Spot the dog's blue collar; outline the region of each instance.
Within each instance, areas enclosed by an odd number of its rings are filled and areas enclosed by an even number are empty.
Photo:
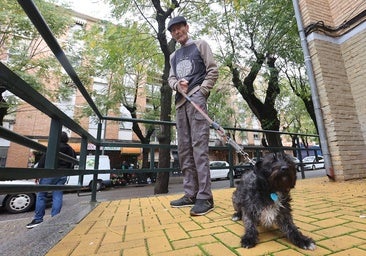
[[[277,193],[271,193],[270,196],[273,201],[277,201],[278,200],[278,196]]]

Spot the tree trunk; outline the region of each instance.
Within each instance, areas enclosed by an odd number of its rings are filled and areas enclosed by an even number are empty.
[[[163,80],[163,85],[161,89],[161,120],[170,121],[172,97],[172,91],[168,84],[167,80]],[[155,185],[154,194],[168,193],[168,188],[170,172],[159,172],[157,175],[157,179]],[[164,145],[170,145],[171,139],[171,125],[161,125],[160,130],[160,134],[158,138],[159,140],[159,144]],[[159,168],[170,168],[170,148],[160,148],[159,153]]]
[[[280,120],[278,119],[277,112],[275,105],[276,98],[280,92],[278,80],[278,71],[275,65],[276,58],[258,54],[256,62],[253,63],[250,71],[243,81],[241,79],[239,70],[232,65],[229,65],[233,76],[232,82],[247,103],[250,108],[261,124],[262,129],[267,130],[279,131],[280,125]],[[255,95],[254,82],[258,75],[260,70],[265,62],[265,60],[269,68],[269,73],[268,86],[267,88],[264,103]],[[275,133],[266,133],[265,136],[266,141],[269,147],[281,147],[282,145],[280,135]]]
[[[159,44],[164,56],[164,69],[162,77],[161,98],[160,97],[161,107],[160,121],[171,121],[172,99],[172,91],[168,83],[168,79],[170,67],[170,55],[175,49],[176,42],[172,40],[168,43],[166,35],[166,28],[165,24],[167,19],[175,9],[179,7],[179,2],[176,0],[171,0],[171,4],[166,11],[163,10],[160,0],[152,0],[152,2],[156,11],[156,19],[158,24],[157,39],[158,37]],[[168,193],[169,176],[169,172],[158,172],[157,179],[155,184],[154,193],[157,194]],[[171,129],[170,125],[161,125],[160,135],[158,136],[159,144],[164,145],[170,145],[171,141]],[[159,150],[159,167],[164,168],[170,168],[170,148]]]
[[[1,84],[0,87],[0,126],[3,126],[3,121],[4,117],[7,115],[8,106],[5,100],[2,95],[6,90]]]

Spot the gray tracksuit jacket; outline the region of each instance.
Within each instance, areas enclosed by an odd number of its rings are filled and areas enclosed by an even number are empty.
[[[171,54],[170,59],[171,68],[168,80],[170,86],[173,90],[177,90],[177,83],[183,78],[187,80],[189,84],[187,96],[189,96],[199,90],[204,94],[207,98],[216,81],[218,78],[218,69],[213,57],[211,49],[206,41],[202,40],[195,40],[189,39],[186,44]],[[179,93],[177,93],[175,98],[176,108],[180,107],[187,100]]]

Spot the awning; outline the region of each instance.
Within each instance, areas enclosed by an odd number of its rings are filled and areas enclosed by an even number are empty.
[[[75,143],[77,142],[71,143],[73,142],[69,143],[71,142],[67,143],[71,146],[76,153],[80,153],[81,143]],[[95,146],[92,144],[88,144],[87,149],[88,150],[95,150]],[[39,143],[43,145],[48,146],[48,141],[39,141]]]
[[[141,154],[141,152],[142,148],[126,147],[122,147],[121,150],[121,154],[137,154],[137,155]]]
[[[81,144],[79,143],[68,143],[73,149],[76,153],[80,153]]]
[[[120,147],[122,148],[116,147],[105,147],[104,150],[111,151],[117,151],[120,149],[121,154],[134,154],[138,155],[141,154],[142,150],[142,148],[128,147]],[[80,153],[81,145],[81,143],[73,142],[69,143],[68,143],[74,150],[76,153]],[[96,148],[94,144],[88,143],[87,148],[87,150],[95,150]],[[48,142],[46,141],[41,141],[38,143],[44,144],[42,145],[48,146]],[[100,148],[103,149],[103,147]]]

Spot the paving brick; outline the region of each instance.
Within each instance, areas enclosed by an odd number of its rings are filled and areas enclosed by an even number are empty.
[[[366,243],[366,230],[364,231],[360,231],[352,233],[351,235],[365,240],[365,245]]]
[[[190,220],[195,222],[202,227],[203,224],[211,223],[212,221],[209,216],[205,215],[206,216],[195,216],[190,218]]]
[[[128,241],[140,239],[145,239],[151,237],[151,238],[156,237],[166,236],[165,235],[163,231],[164,230],[154,230],[156,231],[146,232],[141,232],[128,235],[126,234],[125,238],[124,236],[124,241]]]
[[[279,230],[268,230],[270,231],[260,233],[259,236],[259,240],[260,242],[264,242],[273,240],[278,239],[284,236],[283,235]]]
[[[234,221],[231,220],[231,216],[226,216],[223,218],[218,219],[211,221],[212,222],[202,224],[202,227],[206,229],[206,228],[210,228],[220,226],[226,227],[224,226],[229,225],[233,223]]]
[[[249,249],[243,248],[239,248],[235,250],[239,255],[251,256],[266,255],[270,255],[276,252],[278,252],[286,249],[287,247],[277,242],[273,241],[268,241],[270,242],[260,243],[258,244],[254,247]]]
[[[337,251],[349,249],[355,246],[363,244],[366,242],[365,240],[354,237],[347,235],[343,236],[337,237],[327,239],[317,242],[320,245],[334,252],[338,252]]]
[[[235,248],[236,247],[240,247],[240,243],[241,237],[234,234],[230,232],[225,232],[223,233],[215,234],[214,237],[218,240],[224,244],[229,247]]]
[[[143,216],[145,217],[143,218],[144,228],[145,230],[150,229],[153,227],[157,227],[161,226],[161,223],[157,215],[154,214],[154,215]]]
[[[122,242],[122,234],[117,232],[113,232],[113,230],[107,230],[110,232],[106,232],[104,237],[101,243],[101,245],[112,243],[115,243]]]
[[[127,248],[132,248],[145,246],[145,239],[138,239],[134,240],[131,240],[123,242],[118,243],[116,243],[120,245],[120,248],[126,249]]]
[[[208,244],[202,245],[203,250],[208,254],[206,255],[215,256],[221,256],[226,255],[224,256],[236,255],[236,253],[235,253],[221,243],[210,243],[212,244]]]
[[[331,255],[331,251],[327,249],[317,245],[316,249],[312,251],[310,250],[304,250],[297,247],[293,245],[289,246],[289,247],[303,254],[303,255],[310,256],[330,255]]]
[[[292,249],[287,249],[282,251],[274,253],[273,252],[273,256],[301,256],[305,255],[301,253]]]
[[[357,247],[366,251],[366,243],[364,244],[363,244],[359,246]]]
[[[317,226],[325,228],[328,227],[335,226],[347,223],[349,221],[338,218],[330,218],[332,219],[328,219],[315,222],[311,223],[314,225],[318,225]]]
[[[173,228],[165,229],[166,235],[167,235],[169,240],[173,241],[176,240],[185,239],[189,237],[187,233],[180,227],[175,227],[177,228]]]
[[[146,247],[134,247],[136,248],[131,248],[123,249],[123,254],[121,255],[126,256],[147,256],[149,255],[147,251],[146,252]]]
[[[158,231],[167,229],[176,228],[180,227],[179,222],[166,224],[165,225],[157,224],[153,225],[155,224],[148,222],[150,223],[145,223],[145,220],[144,222],[144,226],[145,232]]]
[[[112,228],[115,227],[120,229],[125,227],[128,222],[124,217],[117,216],[113,216],[110,221],[109,226],[110,227]]]
[[[236,221],[238,222],[233,222],[233,224],[226,225],[225,228],[226,229],[239,236],[242,236],[244,232],[244,228],[243,223],[242,221]]]
[[[309,232],[311,232],[315,230],[317,230],[321,227],[315,225],[304,222],[298,222],[300,221],[296,222],[295,221],[295,225],[301,229],[302,230]]]
[[[102,254],[109,255],[113,255],[117,256],[121,255],[122,249],[126,247],[123,247],[121,242],[105,242],[107,243],[102,243],[99,247],[97,252],[95,253],[98,255],[104,255]]]
[[[335,226],[337,227],[332,227],[323,229],[318,231],[316,231],[316,233],[326,237],[334,237],[350,233],[355,231],[355,229],[343,226]]]
[[[184,221],[186,222],[181,222],[180,224],[185,231],[190,231],[200,229],[202,228],[196,223],[191,221]]]
[[[173,248],[175,249],[179,249],[198,245],[203,244],[215,242],[217,241],[213,236],[207,235],[206,236],[196,237],[194,238],[184,239],[177,241],[172,241]]]
[[[213,234],[226,232],[226,228],[225,230],[223,227],[219,226],[220,227],[216,227],[204,229],[193,231],[188,232],[191,237],[203,236],[207,235],[211,235]]]
[[[317,219],[309,216],[311,215],[311,214],[304,216],[305,215],[296,214],[294,211],[293,216],[295,223],[299,221],[299,222],[310,223],[317,221],[319,220]]]
[[[346,214],[338,218],[340,218],[345,220],[349,220],[353,222],[357,222],[361,224],[362,226],[362,224],[366,224],[366,218],[360,218],[361,214],[358,212],[352,212],[347,215]]]
[[[206,256],[206,255],[200,248],[196,247],[188,247],[190,248],[176,249],[178,250],[164,252],[158,253],[156,253],[152,256],[186,256],[190,255],[199,256]]]
[[[317,241],[325,239],[327,237],[323,237],[325,236],[319,234],[316,232],[306,232],[302,230],[300,230],[303,234],[304,235],[310,237],[315,241]]]
[[[316,218],[320,220],[328,219],[338,217],[342,215],[343,215],[343,213],[341,214],[337,212],[334,212],[333,210],[330,212],[326,212],[319,214],[316,215]]]
[[[165,236],[163,236],[159,237],[147,238],[147,244],[149,249],[149,253],[153,255],[156,253],[168,251],[172,250],[172,248],[168,240]]]
[[[97,221],[93,220],[85,220],[77,225],[72,231],[73,235],[83,235],[87,233],[95,223]]]
[[[48,255],[56,255],[54,256],[63,255],[70,255],[72,251],[74,251],[80,242],[80,239],[75,239],[71,241],[69,240],[63,239],[62,242],[59,243],[54,246],[48,253]]]
[[[98,249],[103,238],[104,234],[93,234],[89,235],[85,235],[77,246],[72,253],[74,255],[91,255],[97,252]]]
[[[332,256],[349,256],[366,255],[366,250],[364,250],[357,248],[350,248],[352,249],[348,249],[337,253],[332,254]]]
[[[126,227],[126,236],[130,235],[131,234],[140,233],[144,232],[142,222],[142,220],[138,221],[140,222],[135,222],[135,221],[130,224],[129,223]]]
[[[309,207],[308,209],[312,216],[315,218],[320,219],[316,216],[326,213],[327,213],[332,209],[332,205],[330,203],[326,204],[327,203],[323,203],[319,205],[314,205]]]
[[[169,223],[174,223],[178,220],[169,212],[167,211],[164,211],[160,212],[158,216],[159,220],[159,221],[162,225],[171,224]]]
[[[358,230],[366,230],[366,221],[363,222],[365,223],[361,223],[357,221],[353,221],[355,222],[350,222],[343,225],[345,226],[357,229]],[[358,218],[357,220],[359,220]]]

